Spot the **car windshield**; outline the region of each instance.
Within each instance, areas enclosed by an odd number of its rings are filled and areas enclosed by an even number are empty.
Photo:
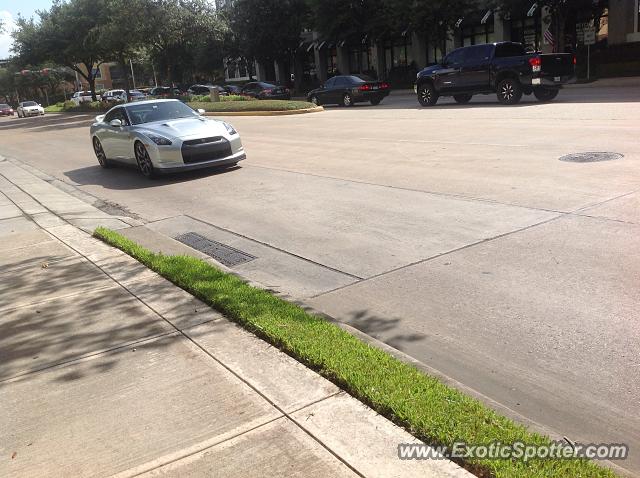
[[[184,118],[199,117],[198,113],[180,101],[168,101],[166,102],[150,103],[128,106],[127,112],[133,125]]]
[[[36,103],[32,101],[27,101],[29,102],[24,102],[23,105],[24,107],[35,106],[36,106]]]

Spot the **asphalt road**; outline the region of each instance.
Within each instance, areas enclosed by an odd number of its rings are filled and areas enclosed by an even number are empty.
[[[404,352],[471,389],[504,412],[557,435],[584,442],[623,442],[631,445],[631,457],[619,465],[640,475],[640,110],[640,91],[636,88],[581,88],[563,91],[552,104],[539,104],[530,99],[515,107],[502,107],[490,96],[461,107],[446,101],[434,108],[420,109],[412,96],[391,96],[379,107],[329,108],[323,113],[300,116],[229,118],[243,137],[248,157],[239,169],[223,172],[200,172],[149,181],[129,169],[100,170],[93,155],[85,116],[50,116],[25,120],[0,119],[0,154],[15,157],[97,197],[122,206],[168,233],[194,218],[229,235],[273,252],[267,270],[246,272],[266,278],[292,257],[316,268],[306,276],[297,265],[279,270],[289,279],[268,285],[290,293]],[[623,153],[623,160],[577,163],[558,161],[566,153],[604,151]],[[321,268],[327,274],[312,287],[295,287]]]

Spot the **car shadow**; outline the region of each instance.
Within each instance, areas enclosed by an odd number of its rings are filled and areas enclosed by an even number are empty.
[[[65,176],[75,183],[81,186],[92,185],[99,185],[106,189],[119,190],[145,189],[192,181],[224,174],[231,174],[242,169],[241,166],[210,168],[161,175],[153,179],[149,179],[141,175],[134,165],[117,165],[109,169],[105,169],[96,164],[94,165],[64,172]]]

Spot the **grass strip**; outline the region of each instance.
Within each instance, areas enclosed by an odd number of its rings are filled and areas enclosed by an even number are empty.
[[[54,113],[63,112],[64,110],[64,104],[62,103],[56,103],[58,104],[53,104],[48,106],[44,108],[46,114],[47,113]]]
[[[470,444],[511,443],[520,442],[539,445],[551,443],[548,438],[528,431],[522,426],[498,414],[478,401],[376,348],[363,342],[337,326],[261,289],[250,286],[234,275],[221,271],[210,264],[194,257],[157,255],[114,231],[101,227],[96,229],[94,236],[123,251],[225,315],[315,370],[382,414],[405,428],[415,436],[431,445],[450,445],[457,440]],[[592,462],[584,460],[544,460],[470,459],[461,463],[479,476],[494,476],[498,478],[586,478],[615,477],[613,472]]]
[[[232,101],[210,102],[190,102],[186,104],[195,109],[203,109],[208,112],[241,112],[264,111],[287,111],[314,108],[314,104],[303,101],[277,100],[258,100],[254,101]]]

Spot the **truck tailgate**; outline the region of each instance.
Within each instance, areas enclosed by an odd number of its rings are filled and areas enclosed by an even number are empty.
[[[567,53],[560,53],[556,54],[540,54],[541,62],[541,76],[551,76],[555,77],[574,76],[574,71],[573,54]]]

